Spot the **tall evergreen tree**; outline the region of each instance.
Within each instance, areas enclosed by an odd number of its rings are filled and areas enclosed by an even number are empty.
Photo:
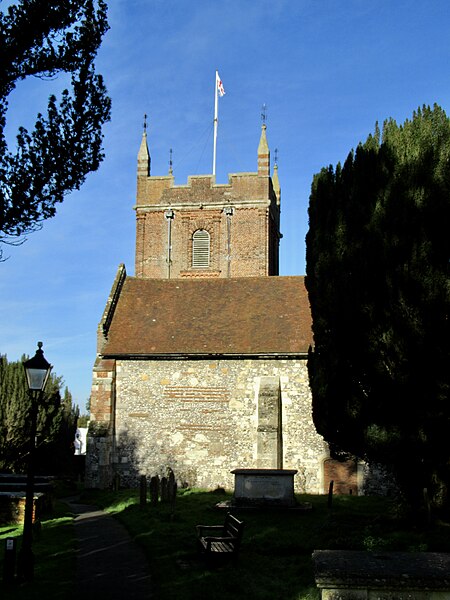
[[[18,243],[27,234],[39,228],[44,220],[55,215],[57,203],[62,202],[66,193],[80,187],[88,173],[97,169],[102,159],[102,125],[110,118],[110,102],[101,76],[95,72],[94,60],[104,34],[107,30],[106,3],[102,0],[20,0],[0,13],[0,45],[1,49],[0,76],[0,243]],[[16,150],[10,151],[4,134],[8,105],[8,98],[19,82],[29,77],[51,78],[60,73],[71,73],[71,91],[63,90],[59,103],[55,95],[50,96],[46,115],[38,114],[34,130],[30,133],[23,127],[19,127]]]
[[[86,402],[85,408],[86,412],[82,414],[79,415],[77,421],[77,426],[80,427],[88,427],[89,422],[90,418],[90,397]]]
[[[72,467],[73,448],[78,410],[72,403],[72,396],[66,387],[62,400],[60,393],[62,379],[51,373],[38,409],[36,445],[36,472],[48,474],[69,474]],[[6,356],[0,356],[0,471],[25,472],[28,464],[30,432],[31,399],[28,390],[23,363],[27,357],[23,356],[21,361],[9,362]]]
[[[45,432],[38,441],[39,445],[37,451],[36,465],[40,469],[42,473],[70,474],[73,467],[74,443],[77,421],[79,410],[73,403],[72,396],[67,387],[65,387],[63,396],[60,400],[58,408],[50,419],[47,426],[42,422],[42,431]]]
[[[313,416],[317,428],[334,450],[387,465],[392,468],[408,500],[418,506],[424,488],[428,488],[436,505],[444,504],[450,482],[450,452],[447,441],[450,434],[450,354],[449,349],[450,275],[450,122],[444,111],[436,105],[420,109],[400,127],[392,118],[384,123],[381,137],[379,129],[349,155],[344,165],[323,169],[313,180],[309,210],[310,226],[307,236],[307,286],[311,305],[315,346],[309,357],[309,369],[313,400]]]

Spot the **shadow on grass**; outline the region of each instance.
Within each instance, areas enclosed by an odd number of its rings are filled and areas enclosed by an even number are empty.
[[[20,550],[22,527],[12,527],[0,529],[0,543],[2,548],[0,555],[0,599],[5,600],[29,600],[38,598],[53,599],[62,598],[66,599],[71,598],[75,574],[75,546],[73,526],[73,516],[65,504],[57,502],[52,516],[42,520],[42,528],[40,533],[33,542],[33,550],[35,561],[34,578],[32,582],[25,582],[21,583],[16,580],[10,584],[6,584],[3,579],[3,568],[5,541],[7,537],[17,537],[17,552]]]
[[[313,508],[310,512],[255,510],[233,510],[246,523],[241,550],[236,564],[225,562],[208,570],[196,552],[195,524],[222,524],[225,514],[224,509],[217,509],[216,505],[230,499],[230,494],[195,490],[180,491],[174,508],[164,504],[139,506],[139,490],[122,490],[118,492],[89,492],[83,495],[82,501],[109,511],[124,524],[134,539],[143,549],[150,563],[156,591],[155,597],[161,600],[198,600],[204,598],[228,597],[238,600],[282,598],[286,600],[318,600],[319,593],[315,585],[311,557],[313,551],[319,549],[430,551],[450,552],[449,523],[436,523],[433,528],[421,528],[400,517],[395,501],[384,498],[348,496],[334,497],[332,510],[328,509],[326,496],[298,496],[300,502],[310,502]],[[66,505],[58,505],[58,513],[43,523],[41,538],[32,545],[36,556],[36,574],[34,583],[7,587],[0,581],[0,595],[2,599],[26,600],[30,598],[70,598],[74,589],[75,563],[73,516]],[[9,527],[0,531],[0,543],[15,532]]]
[[[230,499],[230,494],[190,490],[179,493],[174,510],[165,505],[139,507],[139,491],[123,491],[116,493],[97,493],[89,499],[107,510],[110,505],[135,539],[143,548],[149,560],[157,589],[157,597],[162,599],[185,600],[228,596],[238,600],[282,598],[286,600],[315,600],[320,597],[315,585],[311,556],[315,549],[394,550],[417,550],[450,551],[448,528],[443,525],[430,530],[420,530],[398,517],[398,508],[393,501],[385,498],[347,496],[335,497],[332,511],[327,508],[327,496],[298,496],[300,502],[312,502],[312,512],[256,510],[233,510],[246,524],[239,558],[236,564],[224,563],[208,570],[196,554],[195,537],[195,524],[222,524],[225,515],[224,510],[216,508],[217,503]]]

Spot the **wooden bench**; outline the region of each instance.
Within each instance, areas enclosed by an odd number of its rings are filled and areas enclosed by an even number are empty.
[[[239,549],[242,537],[244,527],[244,523],[240,521],[230,513],[227,514],[223,525],[196,525],[197,537],[197,541],[199,552],[204,556],[207,561],[210,561],[220,557],[227,557],[236,559]]]

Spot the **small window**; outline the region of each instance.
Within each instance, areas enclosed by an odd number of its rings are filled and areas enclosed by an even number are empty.
[[[192,257],[192,264],[193,268],[208,268],[210,264],[210,236],[207,230],[201,229],[194,232],[193,236]]]

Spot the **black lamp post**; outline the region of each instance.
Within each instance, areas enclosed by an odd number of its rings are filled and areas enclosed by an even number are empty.
[[[21,549],[18,557],[19,579],[32,580],[34,573],[34,558],[32,550],[32,529],[34,501],[34,467],[35,443],[38,407],[41,400],[43,392],[52,368],[45,358],[42,349],[43,343],[38,341],[38,348],[34,357],[28,360],[23,363],[25,371],[30,396],[31,406],[31,428],[29,444],[29,456],[26,486],[26,496],[23,535]]]

